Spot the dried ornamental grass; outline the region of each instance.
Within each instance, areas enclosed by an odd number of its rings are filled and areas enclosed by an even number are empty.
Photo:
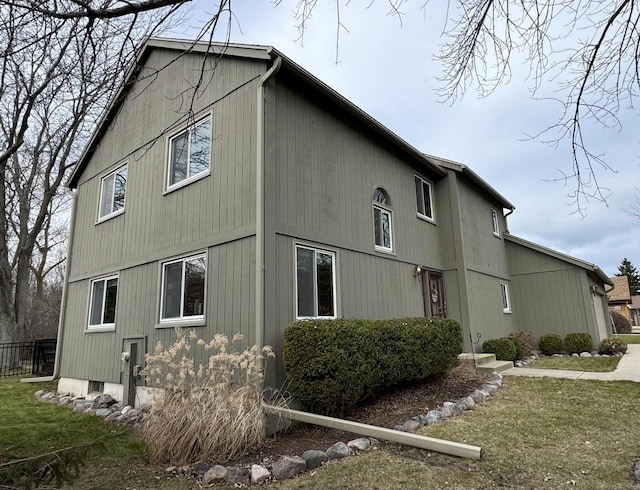
[[[265,435],[265,417],[262,408],[264,369],[263,358],[273,356],[272,348],[254,346],[241,352],[235,350],[233,345],[242,340],[242,335],[236,335],[230,343],[225,335],[218,334],[209,342],[199,339],[194,330],[185,335],[177,328],[177,341],[166,350],[159,341],[153,354],[147,354],[145,375],[149,384],[163,389],[158,391],[150,414],[143,427],[143,436],[147,444],[151,461],[160,463],[185,464],[203,460],[224,462],[263,442]],[[194,359],[202,359],[199,364]]]

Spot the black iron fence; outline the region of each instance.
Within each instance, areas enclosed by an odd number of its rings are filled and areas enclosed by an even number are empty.
[[[57,339],[41,339],[33,341],[25,342],[4,343],[0,344],[0,377],[33,375],[42,376],[49,376],[53,375]]]

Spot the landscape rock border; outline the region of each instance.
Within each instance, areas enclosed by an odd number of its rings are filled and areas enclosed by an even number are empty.
[[[311,471],[328,462],[342,459],[379,446],[381,442],[372,437],[360,437],[347,442],[339,441],[324,451],[310,448],[301,455],[284,455],[274,461],[270,458],[266,458],[259,464],[249,464],[226,467],[218,464],[213,465],[203,462],[179,467],[170,466],[165,469],[165,474],[177,477],[190,476],[197,478],[207,485],[224,484],[239,486],[258,485],[293,478],[307,471]],[[136,408],[124,406],[108,394],[100,395],[94,398],[76,397],[69,393],[47,392],[40,390],[34,394],[39,401],[69,407],[75,412],[98,416],[108,422],[139,429],[144,418],[151,408],[151,404],[144,404]],[[414,433],[424,426],[439,424],[466,411],[475,409],[477,405],[483,403],[502,386],[502,375],[494,371],[481,386],[468,396],[461,398],[455,402],[446,401],[439,410],[431,410],[424,414],[418,414],[402,424],[394,426],[395,430]]]

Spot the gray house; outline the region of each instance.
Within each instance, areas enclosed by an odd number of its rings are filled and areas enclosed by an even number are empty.
[[[284,328],[297,319],[317,317],[391,318],[409,316],[449,316],[462,323],[466,350],[472,349],[470,338],[488,339],[523,330],[535,334],[587,331],[596,341],[609,334],[603,285],[611,283],[598,267],[509,235],[507,217],[515,207],[465,165],[423,154],[272,47],[243,45],[211,47],[152,37],[140,50],[138,61],[79,162],[68,184],[75,194],[59,340],[60,350],[57,368],[61,389],[79,394],[100,390],[129,401],[146,393],[143,381],[132,376],[156,343],[172,344],[175,326],[194,329],[205,339],[217,333],[243,333],[248,344],[271,344],[280,355]],[[284,383],[282,364],[276,361],[268,371],[269,384]],[[216,71],[213,80],[198,83],[203,68]]]

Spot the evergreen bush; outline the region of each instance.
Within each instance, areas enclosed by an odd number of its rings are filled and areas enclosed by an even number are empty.
[[[583,352],[588,352],[590,353],[593,349],[593,340],[591,336],[587,333],[570,333],[565,336],[565,347],[568,354],[572,354],[576,353],[579,354]]]
[[[484,353],[491,353],[495,355],[497,360],[510,361],[516,360],[517,349],[513,338],[503,337],[502,338],[492,339],[484,341],[482,345],[482,349]]]
[[[457,364],[462,348],[461,327],[455,320],[434,318],[406,318],[391,320],[363,320],[359,319],[305,320],[290,324],[284,331],[283,362],[291,393],[302,409],[315,413],[332,416],[344,416],[358,403],[372,397],[390,387],[405,382],[424,379],[429,376],[445,373]]]
[[[539,337],[538,342],[539,347],[543,354],[547,355],[551,355],[556,354],[560,352],[562,348],[562,340],[560,336],[556,334],[546,334]]]
[[[611,314],[614,324],[616,334],[632,334],[632,326],[630,320],[623,315],[617,312],[611,312]]]
[[[627,349],[627,343],[621,339],[616,337],[611,338],[606,338],[602,340],[599,349],[599,353],[603,355],[614,355],[620,353],[626,353]]]

